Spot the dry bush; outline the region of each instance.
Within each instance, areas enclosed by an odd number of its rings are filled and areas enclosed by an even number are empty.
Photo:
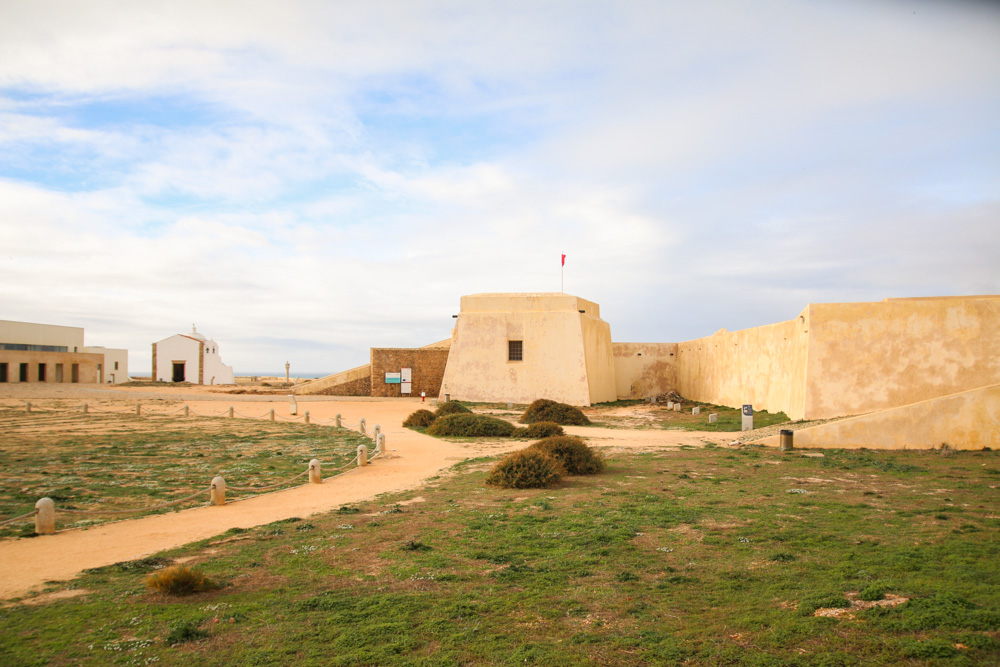
[[[546,438],[554,436],[562,436],[566,434],[563,429],[558,423],[547,421],[540,421],[530,425],[522,435],[527,438],[536,439]]]
[[[435,419],[435,415],[431,411],[424,409],[419,409],[407,417],[402,425],[405,427],[427,427],[431,425]]]
[[[457,401],[449,401],[439,405],[434,416],[439,417],[447,415],[462,413],[470,413],[472,411]]]
[[[591,448],[585,444],[581,438],[573,436],[557,436],[543,439],[531,445],[528,450],[534,450],[551,456],[560,462],[569,475],[586,475],[599,473],[604,469],[605,465],[603,458]]]
[[[146,584],[148,588],[171,595],[182,596],[213,590],[220,588],[217,583],[202,572],[183,565],[178,565],[155,572],[146,577]]]
[[[553,457],[540,451],[529,449],[511,453],[498,462],[490,472],[485,480],[485,484],[505,488],[545,488],[553,486],[559,482],[564,471],[562,465]]]
[[[521,423],[530,424],[545,421],[568,425],[590,425],[590,420],[576,407],[546,399],[539,399],[530,404],[520,419]]]
[[[498,437],[509,437],[515,434],[517,427],[504,420],[483,415],[467,414],[462,413],[437,417],[425,433],[434,436]]]

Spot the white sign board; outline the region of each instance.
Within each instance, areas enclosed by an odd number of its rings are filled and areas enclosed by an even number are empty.
[[[408,383],[412,382],[412,368],[401,368],[401,372],[400,374],[402,383]]]
[[[412,393],[412,382],[401,382],[401,394],[408,394]]]

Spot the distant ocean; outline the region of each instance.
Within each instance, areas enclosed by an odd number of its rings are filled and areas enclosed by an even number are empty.
[[[279,372],[267,371],[235,371],[235,377],[273,377],[284,378],[285,374],[284,370]],[[299,372],[292,370],[289,373],[290,379],[300,378],[305,379],[312,379],[325,377],[333,372]]]

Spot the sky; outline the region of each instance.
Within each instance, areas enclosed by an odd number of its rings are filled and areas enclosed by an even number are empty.
[[[791,319],[809,303],[871,301],[889,297],[1000,294],[1000,3],[968,0],[495,1],[104,1],[0,0],[0,319],[85,327],[87,344],[129,348],[131,374],[148,373],[152,343],[197,325],[238,373],[326,373],[367,363],[369,347],[416,347],[449,337],[462,295],[487,292],[567,292],[598,303],[616,342],[674,342]]]

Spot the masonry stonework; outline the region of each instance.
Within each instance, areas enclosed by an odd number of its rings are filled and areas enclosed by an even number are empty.
[[[385,384],[385,373],[399,372],[403,368],[412,368],[412,396],[420,396],[421,392],[426,392],[427,396],[438,397],[449,354],[449,349],[411,348],[371,348],[371,362],[370,391],[371,395],[384,397],[401,395],[401,386],[397,384]]]

